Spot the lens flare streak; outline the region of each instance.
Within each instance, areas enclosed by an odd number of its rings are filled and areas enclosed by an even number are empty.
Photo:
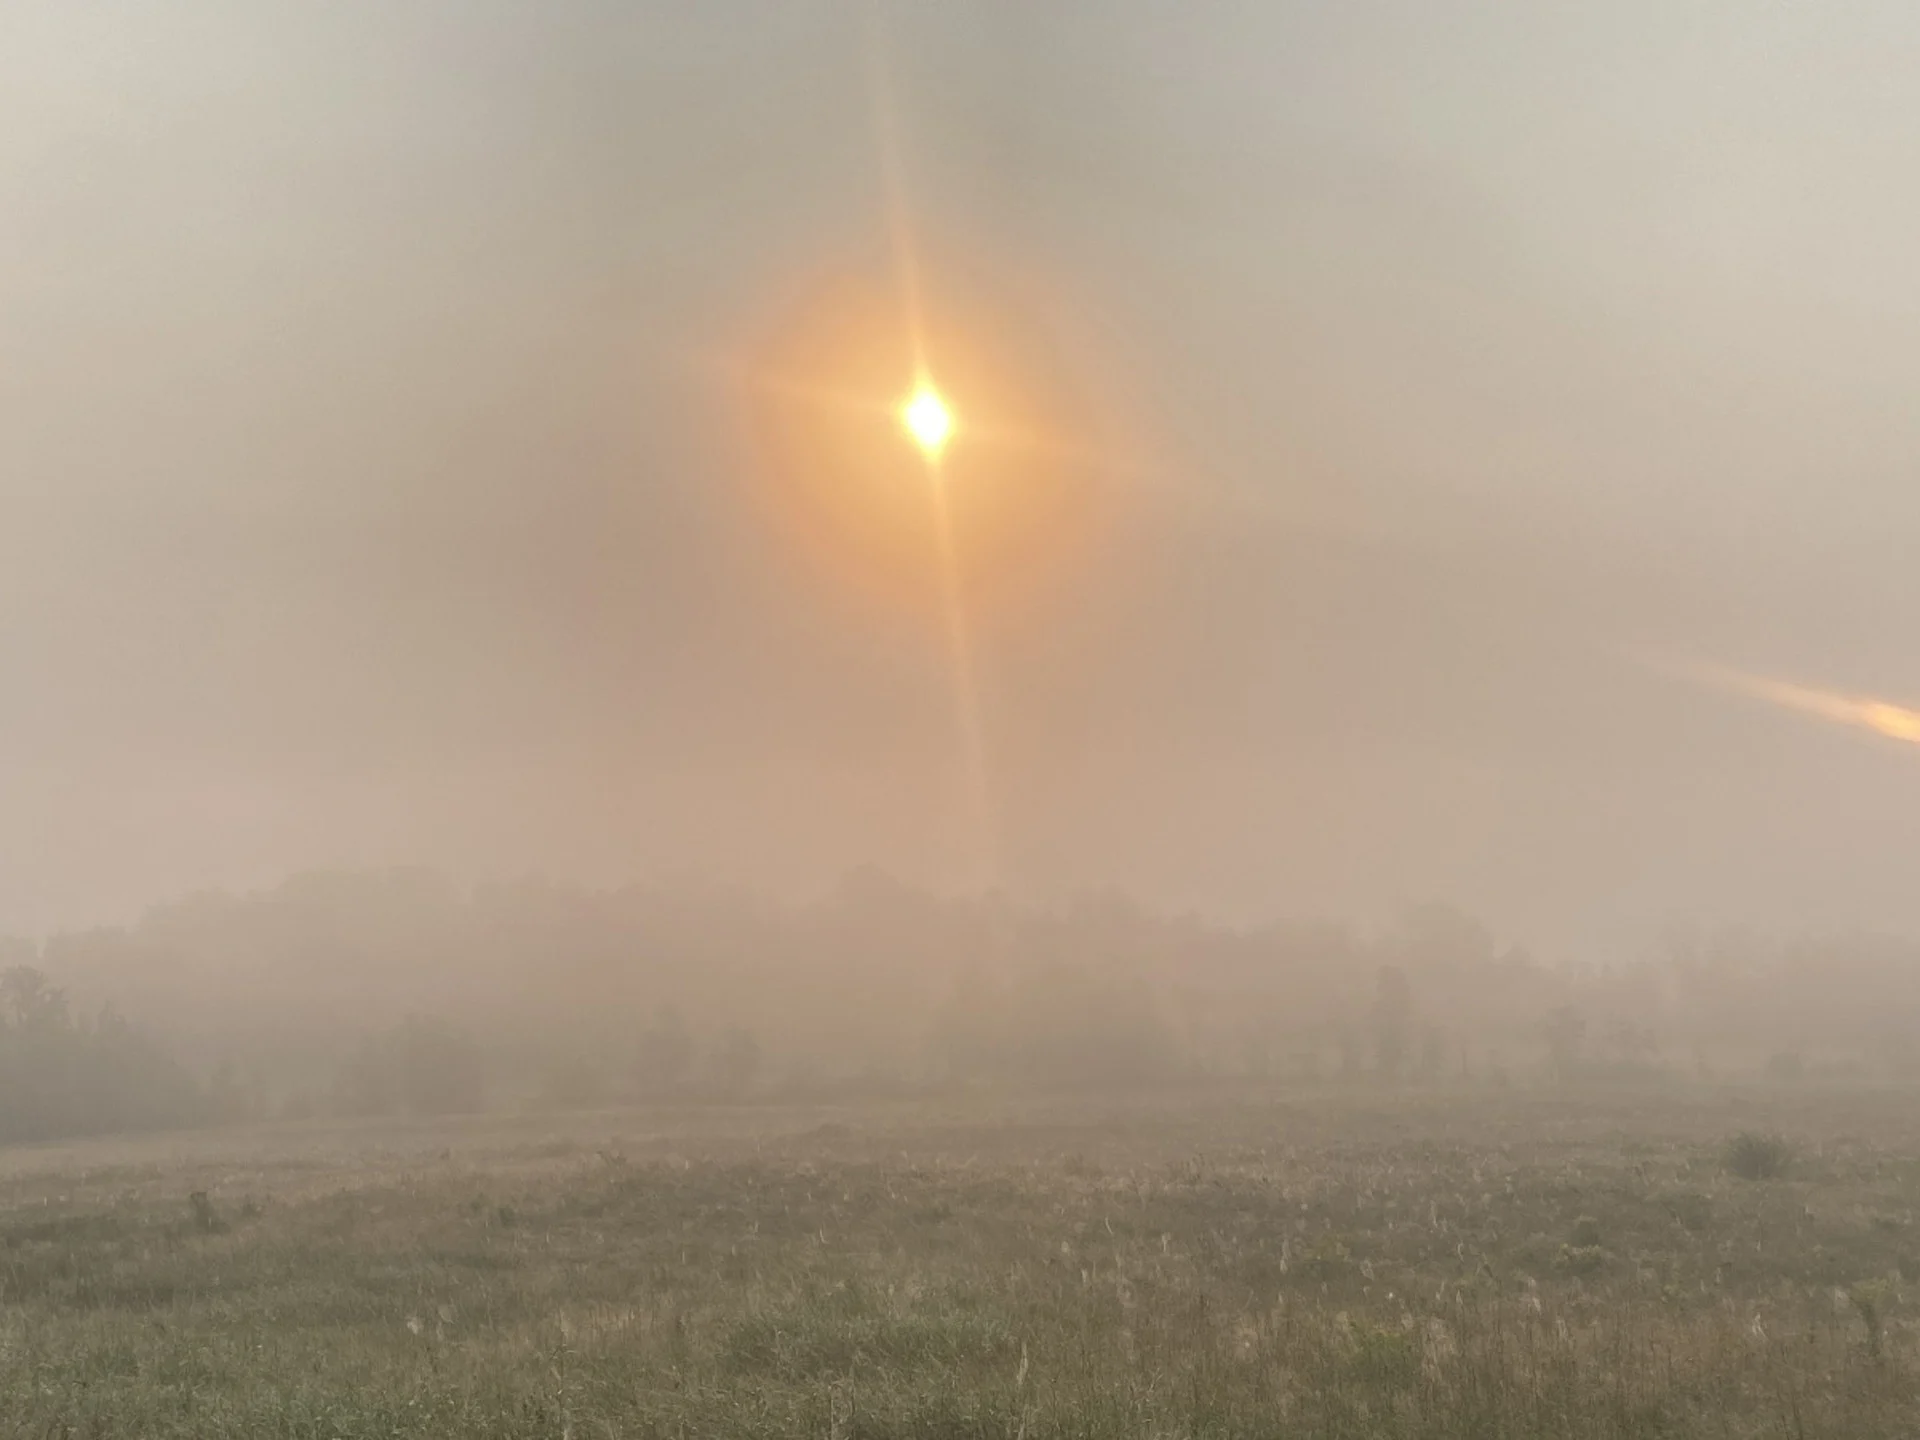
[[[1746,695],[1782,708],[1852,728],[1868,731],[1902,743],[1920,745],[1920,711],[1872,696],[1807,686],[1715,666],[1696,667],[1696,677],[1730,692]]]
[[[1908,744],[1920,744],[1920,711],[1875,698],[1823,690],[1760,677],[1738,676],[1728,682],[1735,688],[1776,705],[1844,725],[1864,729]]]

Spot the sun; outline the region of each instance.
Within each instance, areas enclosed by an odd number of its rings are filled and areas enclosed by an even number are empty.
[[[954,419],[948,406],[931,384],[923,381],[903,404],[900,414],[903,425],[928,458],[937,458],[954,432]]]

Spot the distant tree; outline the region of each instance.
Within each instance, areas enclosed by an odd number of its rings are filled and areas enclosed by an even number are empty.
[[[731,1098],[737,1098],[749,1091],[761,1068],[762,1054],[759,1042],[752,1032],[737,1027],[725,1035],[714,1053],[713,1066],[715,1079],[723,1094]]]
[[[1658,1037],[1652,1027],[1621,1018],[1615,1020],[1608,1026],[1605,1037],[1606,1046],[1621,1067],[1628,1070],[1646,1070],[1658,1060],[1660,1049]]]
[[[950,1080],[967,1081],[991,1076],[1005,1061],[1004,1048],[1009,1038],[1005,1000],[977,958],[969,957],[957,967],[934,1022],[931,1043],[935,1067]]]
[[[1586,1019],[1576,1007],[1569,1005],[1556,1008],[1548,1016],[1542,1028],[1548,1051],[1549,1065],[1556,1079],[1564,1083],[1575,1077],[1579,1070],[1587,1028]]]
[[[1484,923],[1469,914],[1445,904],[1431,903],[1408,908],[1399,915],[1395,942],[1399,951],[1413,968],[1461,971],[1490,963],[1497,953],[1493,934]]]
[[[243,1081],[232,1057],[225,1057],[217,1065],[207,1086],[207,1113],[215,1121],[237,1121],[252,1118],[258,1112],[254,1092]]]
[[[660,1097],[718,1083],[711,1044],[731,1026],[749,1026],[783,1066],[811,1056],[823,1087],[883,1069],[912,1078],[1035,1088],[1152,1084],[1174,1073],[1282,1075],[1295,1048],[1317,1047],[1327,1072],[1407,1077],[1431,1069],[1427,1026],[1440,1025],[1477,1074],[1495,1080],[1488,1047],[1504,1047],[1507,1072],[1645,1079],[1670,1071],[1751,1075],[1768,1054],[1801,1053],[1816,1073],[1920,1073],[1920,940],[1841,934],[1784,939],[1734,932],[1687,935],[1642,961],[1589,970],[1533,963],[1472,916],[1437,905],[1407,911],[1382,933],[1280,922],[1242,928],[1103,899],[1041,907],[1006,899],[947,899],[868,873],[821,901],[795,905],[682,882],[599,893],[550,884],[461,887],[414,875],[306,876],[268,893],[196,897],[154,910],[137,923],[0,946],[0,1019],[9,1085],[0,1107],[39,1126],[73,1124],[85,1109],[61,1067],[103,1074],[109,1045],[128,1067],[137,1042],[98,1027],[91,997],[113,996],[144,1023],[176,1034],[202,1077],[228,1052],[260,1068],[223,1076],[209,1114],[238,1110],[237,1082],[259,1099],[305,1093],[322,1108],[337,1076],[342,1104],[398,1110],[426,1103],[429,1086],[407,1081],[397,1041],[356,1054],[357,1038],[425,1003],[525,1058],[553,1051],[608,1057],[619,1090]],[[1569,1005],[1590,1022],[1545,1033],[1547,1015]],[[675,1013],[651,1008],[670,995],[697,1021],[698,1045]]]
[[[1130,973],[1083,963],[1052,962],[1035,966],[1018,979],[1000,1013],[1004,1039],[998,1048],[1004,1069],[1016,1078],[1050,1088],[1135,1084],[1165,1077],[1174,1066],[1175,1042],[1170,1020],[1151,990]]]
[[[22,1032],[61,1029],[67,1022],[67,1007],[65,993],[52,985],[44,973],[31,965],[19,965],[0,973],[0,1007],[8,1024]]]
[[[412,1016],[393,1029],[367,1039],[342,1071],[336,1088],[341,1109],[360,1115],[464,1113],[480,1110],[484,1101],[484,1061],[479,1046],[465,1033],[441,1021]]]
[[[1335,1036],[1339,1055],[1339,1072],[1343,1078],[1352,1079],[1358,1077],[1363,1070],[1364,1046],[1359,1032],[1352,1025],[1341,1025]]]
[[[400,1069],[390,1043],[383,1037],[370,1037],[362,1042],[350,1058],[341,1066],[334,1085],[334,1105],[341,1113],[358,1117],[385,1116],[399,1113],[403,1105]]]
[[[565,1054],[551,1057],[540,1075],[540,1102],[559,1109],[581,1109],[595,1107],[604,1103],[607,1092],[606,1078],[600,1066],[586,1056],[578,1054]]]
[[[193,1124],[204,1112],[204,1098],[186,1071],[163,1054],[151,1040],[107,1008],[89,1023],[72,1016],[65,993],[32,966],[13,966],[0,973],[0,1142]]]
[[[1371,1013],[1371,1021],[1377,1070],[1388,1079],[1397,1078],[1403,1073],[1409,1050],[1413,1019],[1413,1004],[1410,984],[1404,971],[1397,966],[1388,965],[1380,968],[1376,976],[1376,991]]]
[[[694,1041],[678,1009],[668,1004],[657,1010],[651,1026],[641,1035],[633,1071],[636,1088],[644,1097],[658,1097],[672,1094],[684,1086],[692,1070],[695,1057]]]

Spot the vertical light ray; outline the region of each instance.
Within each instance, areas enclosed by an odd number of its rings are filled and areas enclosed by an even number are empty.
[[[990,887],[998,882],[996,828],[969,622],[958,550],[955,540],[949,497],[937,452],[925,451],[937,535],[947,635],[954,686],[957,726],[966,768],[968,814],[973,866],[980,881]]]
[[[930,359],[920,261],[907,204],[898,127],[884,37],[876,13],[869,30],[868,70],[883,203],[911,366],[908,406],[923,406],[931,396],[945,422],[937,436],[910,414],[903,414],[903,424],[921,451],[933,515],[955,715],[966,784],[965,806],[971,866],[978,882],[990,888],[998,881],[996,828],[975,660],[960,553],[942,458],[951,423],[935,384]]]
[[[916,387],[930,383],[927,355],[925,311],[917,249],[908,212],[900,142],[884,31],[876,10],[870,19],[868,42],[868,75],[874,133],[882,192],[882,203],[895,275],[914,369],[913,380]]]

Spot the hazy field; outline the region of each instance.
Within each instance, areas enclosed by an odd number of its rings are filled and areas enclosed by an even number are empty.
[[[453,1127],[315,1127],[6,1151],[0,1166],[0,1431],[28,1435],[1345,1436],[1910,1435],[1920,1430],[1920,1110],[1906,1094],[1708,1095],[1640,1101],[1213,1098],[847,1111],[711,1109],[484,1120]],[[1785,1174],[1756,1182],[1727,1172],[1725,1144],[1737,1132],[1775,1129],[1796,1143]]]

